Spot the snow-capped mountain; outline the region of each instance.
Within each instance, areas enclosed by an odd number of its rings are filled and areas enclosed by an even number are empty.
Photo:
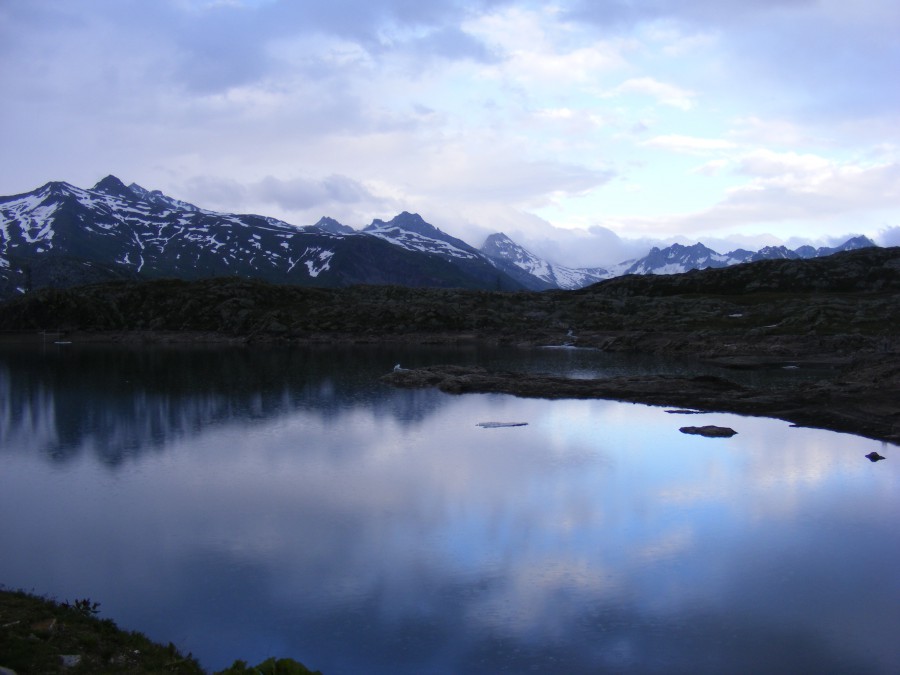
[[[515,242],[503,233],[496,233],[487,237],[480,250],[487,256],[496,267],[502,270],[531,290],[544,290],[556,288],[569,290],[579,288],[609,278],[610,274],[608,270],[601,268],[592,268],[578,269],[552,263],[537,256]]]
[[[837,247],[821,247],[817,249],[807,245],[794,251],[783,246],[767,246],[755,252],[738,249],[722,255],[700,243],[689,246],[675,244],[662,249],[654,247],[647,256],[635,261],[627,261],[621,272],[614,270],[612,276],[623,274],[670,274],[681,273],[696,269],[719,268],[747,262],[772,259],[792,259],[822,257],[843,251],[876,246],[874,242],[864,236],[856,236]]]
[[[663,249],[655,247],[644,257],[634,262],[624,270],[624,274],[668,274],[679,273],[694,269],[702,269],[710,267],[724,267],[742,261],[726,255],[722,255],[700,243],[689,246],[684,246],[677,243]]]
[[[520,285],[482,259],[457,263],[445,256],[433,255],[389,241],[387,237],[357,232],[330,219],[323,219],[315,226],[301,228],[273,218],[212,212],[108,176],[87,191],[62,182],[51,182],[29,193],[0,198],[0,296],[44,285],[62,286],[118,278],[148,278],[171,277],[190,279],[219,276],[238,276],[299,285],[339,286],[364,283],[446,287],[519,289]]]
[[[468,244],[443,232],[438,228],[428,223],[418,214],[405,211],[388,221],[377,219],[362,231],[367,234],[378,237],[408,250],[436,254],[450,258],[470,260],[481,259],[479,252]]]
[[[802,246],[793,251],[801,258],[806,258],[825,257],[840,252],[878,246],[872,240],[865,236],[856,236],[848,240],[839,246],[835,247],[820,247],[816,249],[811,246]]]
[[[428,223],[418,214],[405,211],[388,221],[377,219],[361,231],[363,234],[376,237],[408,251],[443,259],[464,270],[471,276],[480,280],[488,287],[497,289],[510,288],[506,280],[513,280],[512,287],[529,288],[527,284],[511,276],[504,270],[496,268],[488,257],[465,242],[446,233]]]
[[[327,216],[310,226],[298,226],[260,215],[217,213],[108,176],[87,191],[63,182],[51,182],[29,193],[0,198],[0,299],[41,286],[68,286],[107,280],[169,277],[191,279],[220,276],[238,276],[280,283],[323,286],[375,284],[514,290],[577,289],[621,274],[667,274],[773,258],[807,258],[876,245],[866,237],[855,237],[836,248],[806,246],[793,251],[783,247],[768,247],[756,252],[739,249],[723,255],[701,244],[654,248],[644,257],[607,268],[571,268],[539,258],[501,233],[490,235],[479,250],[427,223],[419,214],[403,212],[389,221],[376,220],[360,232]]]

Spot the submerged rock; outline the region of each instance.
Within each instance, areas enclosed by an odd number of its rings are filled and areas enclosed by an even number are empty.
[[[710,425],[699,427],[692,427],[694,426],[680,428],[681,432],[686,434],[699,435],[707,437],[718,437],[727,438],[737,434],[737,432],[730,428]]]
[[[878,452],[873,451],[865,455],[871,462],[875,462],[886,459],[885,457],[880,455]]]

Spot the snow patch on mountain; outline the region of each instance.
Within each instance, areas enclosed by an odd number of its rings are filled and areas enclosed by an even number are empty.
[[[422,219],[420,215],[404,212],[387,222],[377,219],[363,230],[364,234],[375,236],[407,250],[441,255],[442,257],[472,260],[480,258],[479,253],[468,244],[445,233]]]
[[[330,269],[330,261],[334,255],[334,251],[319,249],[307,249],[304,255],[309,254],[314,256],[305,261],[309,276],[314,278],[324,271]]]
[[[479,250],[497,267],[515,275],[515,270],[520,273],[519,279],[534,290],[543,290],[548,288],[575,289],[608,278],[607,270],[601,268],[579,269],[571,268],[544,260],[516,243],[502,232],[489,235]]]

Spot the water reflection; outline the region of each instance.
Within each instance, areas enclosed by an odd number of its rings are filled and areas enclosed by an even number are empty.
[[[896,672],[900,659],[894,640],[900,621],[895,569],[900,557],[892,516],[900,505],[900,476],[890,448],[878,447],[889,459],[874,466],[863,457],[874,445],[862,439],[728,415],[699,416],[698,423],[728,424],[740,432],[733,439],[705,439],[678,434],[682,420],[659,409],[604,401],[538,401],[491,395],[447,396],[435,391],[396,391],[377,384],[376,376],[394,363],[502,360],[495,352],[429,353],[362,352],[126,352],[59,356],[57,361],[9,359],[0,375],[4,421],[0,481],[0,541],[17,555],[0,557],[0,578],[8,585],[100,599],[105,616],[193,652],[210,668],[221,668],[237,657],[256,662],[272,655],[293,655],[326,673],[589,672]],[[475,425],[485,420],[527,420],[527,427],[484,429]],[[94,413],[93,422],[59,420]]]
[[[298,409],[311,409],[330,420],[349,404],[374,405],[380,412],[411,423],[429,414],[428,397],[420,392],[403,392],[377,386],[377,376],[388,371],[394,352],[379,349],[339,350],[311,350],[224,348],[142,348],[54,347],[47,349],[5,349],[0,354],[0,448],[27,448],[62,462],[88,450],[112,467],[146,450],[159,449],[176,440],[197,435],[209,427],[227,423],[256,424]],[[432,360],[445,353],[438,350],[425,352]]]

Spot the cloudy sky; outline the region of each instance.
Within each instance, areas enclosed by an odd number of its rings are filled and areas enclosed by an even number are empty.
[[[491,232],[502,230],[535,252],[575,266],[612,263],[646,252],[648,243],[703,242],[723,252],[740,245],[828,243],[860,232],[883,244],[900,245],[900,2],[889,0],[563,0],[552,2],[485,0],[0,0],[0,195],[27,192],[52,179],[89,187],[109,173],[206,208],[269,215],[303,226],[326,214],[356,228],[407,209],[477,246]]]

